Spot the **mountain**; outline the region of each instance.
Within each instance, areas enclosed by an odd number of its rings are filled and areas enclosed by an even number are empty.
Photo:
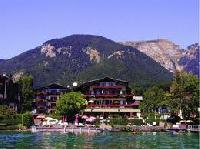
[[[115,42],[111,40],[100,36],[86,35],[72,35],[59,39],[54,39],[50,40],[35,48],[21,54],[8,60],[0,61],[0,72],[4,72],[14,74],[14,78],[18,78],[24,74],[31,74],[34,78],[34,86],[37,87],[43,86],[52,83],[56,82],[65,85],[69,85],[76,80],[79,83],[93,79],[109,76],[115,78],[122,79],[130,81],[130,85],[139,85],[146,86],[151,84],[160,83],[168,83],[172,77],[172,73],[171,73],[148,56],[141,52],[137,49],[132,47],[123,45]]]
[[[186,48],[185,52],[181,58],[179,59],[178,63],[181,67],[182,65],[182,69],[190,73],[192,73],[196,75],[197,76],[199,76],[199,45],[200,44],[196,43],[194,44],[193,44],[187,47],[187,50]]]
[[[189,47],[185,49],[181,49],[180,46],[179,46],[172,42],[168,40],[164,39],[156,39],[158,40],[140,41],[136,42],[134,41],[130,41],[124,42],[121,44],[128,46],[133,46],[131,47],[136,48],[140,51],[147,55],[153,59],[168,70],[172,72],[174,72],[177,70],[184,70],[188,72],[192,73],[198,76],[200,74],[198,73],[199,67],[199,47],[198,43],[188,46]]]

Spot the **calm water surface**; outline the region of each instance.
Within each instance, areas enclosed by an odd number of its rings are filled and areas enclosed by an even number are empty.
[[[15,132],[0,132],[0,149],[8,148],[23,149],[55,149],[64,149],[62,148],[73,149],[90,149],[94,148],[101,149],[200,149],[199,142],[199,135],[196,133],[185,133],[173,134],[169,132],[153,133],[142,133],[134,135],[130,133],[123,133],[119,132],[115,133],[102,133],[94,135],[79,134],[79,135],[72,134],[50,133],[45,133]]]

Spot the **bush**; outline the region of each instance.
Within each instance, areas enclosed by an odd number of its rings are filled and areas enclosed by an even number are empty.
[[[28,113],[23,114],[9,115],[0,115],[0,121],[1,127],[0,125],[1,129],[0,127],[1,130],[6,130],[6,129],[8,130],[19,129],[19,126],[22,125],[23,122],[23,126],[27,127],[25,128],[31,128],[29,127],[33,125],[33,123],[32,114],[27,112]]]
[[[143,124],[143,120],[141,119],[131,119],[127,121],[129,121],[129,123],[131,123],[133,125],[142,125]]]
[[[15,115],[1,115],[0,118],[0,123],[8,125],[17,125],[22,122],[21,119],[21,115],[19,114]]]
[[[156,125],[159,125],[159,122],[163,120],[160,119],[160,114],[156,113],[149,113],[145,116],[147,116],[146,123],[153,125],[153,122],[156,122]],[[156,120],[155,118],[156,115]]]
[[[127,125],[128,123],[128,119],[122,118],[113,118],[110,120],[110,124],[113,125]]]
[[[10,125],[8,126],[0,126],[0,130],[14,130],[19,129],[19,126],[17,125]]]
[[[159,121],[160,123],[161,119],[146,119],[146,123],[153,125],[153,122],[156,122],[156,125],[159,125]]]
[[[32,114],[27,112],[28,113],[23,114],[23,125],[27,127],[27,128],[31,128],[29,127],[33,125],[33,121]]]
[[[95,127],[99,128],[100,126],[100,119],[96,119],[94,125],[95,123]]]

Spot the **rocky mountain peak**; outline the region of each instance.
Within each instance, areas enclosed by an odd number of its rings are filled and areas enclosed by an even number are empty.
[[[198,59],[199,47],[198,43],[193,44],[187,47],[189,48],[185,49],[181,49],[179,45],[177,45],[173,42],[169,40],[165,39],[154,39],[156,40],[140,41],[129,41],[122,43],[125,45],[131,46],[138,49],[140,51],[144,53],[153,59],[161,65],[167,69],[172,72],[174,72],[177,70],[181,71],[182,70],[188,71],[189,72],[193,72],[193,73],[198,75],[195,69],[198,69]],[[186,63],[189,64],[193,63],[192,64],[193,69],[189,71],[187,70],[190,68],[187,68]]]
[[[87,47],[83,49],[83,53],[84,51],[88,56],[89,54],[90,60],[90,61],[94,61],[98,63],[100,62],[100,57],[101,59],[100,55],[100,51],[99,53],[98,50],[94,48],[90,47]]]
[[[41,53],[43,53],[47,56],[45,57],[55,57],[56,56],[55,47],[50,44],[44,44],[41,48]]]
[[[182,54],[179,46],[174,43],[171,41],[164,39],[154,39],[156,40],[140,41],[135,42],[130,41],[122,43],[125,45],[131,46],[138,49],[139,50],[155,60],[155,61],[159,63],[164,67],[169,70],[169,71],[174,72],[176,68],[176,63],[178,63],[174,60],[180,58]]]
[[[183,53],[183,55],[178,61],[178,65],[181,66],[182,66],[182,68],[186,71],[196,75],[199,76],[199,48],[200,48],[198,43],[194,43],[196,44],[193,44],[187,47]]]

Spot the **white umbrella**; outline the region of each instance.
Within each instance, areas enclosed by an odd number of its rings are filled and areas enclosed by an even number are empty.
[[[45,119],[45,115],[39,115],[35,117],[37,118],[35,119]]]
[[[84,119],[88,119],[88,116],[86,115],[84,115],[80,118]]]
[[[92,103],[94,102],[94,100],[90,100],[87,102]]]
[[[91,119],[95,120],[97,118],[93,116],[90,116],[90,120]]]
[[[180,123],[186,123],[188,121],[184,120],[181,120]]]
[[[93,122],[95,120],[93,119],[89,118],[85,120],[88,122]]]
[[[52,120],[54,118],[49,117],[46,117],[45,120]]]

